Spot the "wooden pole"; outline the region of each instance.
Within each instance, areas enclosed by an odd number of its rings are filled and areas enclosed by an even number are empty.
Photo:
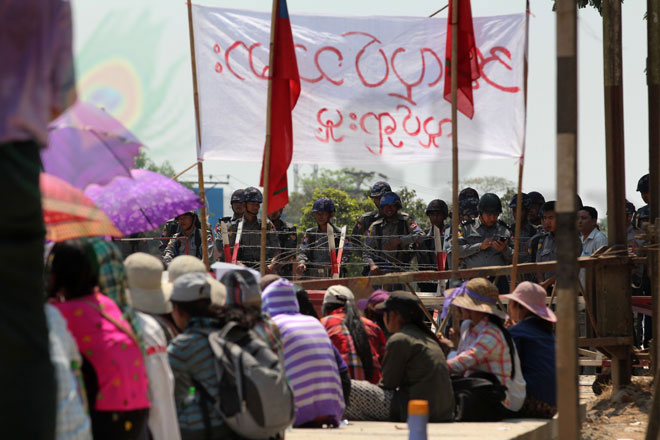
[[[200,211],[201,217],[202,253],[203,261],[208,271],[210,270],[208,246],[206,245],[207,241],[207,222],[206,201],[204,184],[202,158],[201,157],[201,138],[200,115],[198,89],[196,67],[196,62],[194,40],[192,6],[191,1],[187,2],[190,43],[191,59],[193,86],[194,107],[195,109],[197,152],[198,184],[199,194],[202,204]]]
[[[647,0],[647,53],[648,116],[649,138],[649,165],[650,177],[649,182],[650,194],[650,224],[658,224],[657,219],[660,219],[660,0]],[[657,263],[653,265],[651,273],[653,277],[652,282],[653,310],[656,317],[660,317],[660,273],[656,273],[660,267],[660,255],[653,253]],[[660,351],[658,347],[660,340],[660,318],[653,320],[653,338],[655,349],[655,360],[652,364],[656,366],[660,365]]]
[[[263,185],[264,196],[262,208],[261,231],[260,268],[262,277],[266,272],[267,220],[269,192],[269,173],[271,149],[271,113],[272,91],[274,61],[274,42],[277,12],[278,0],[273,0],[272,5],[270,42],[269,51],[269,73],[268,86],[267,109],[266,137],[264,149],[263,180]]]
[[[625,203],[625,164],[624,141],[623,100],[622,36],[621,9],[621,0],[603,0],[602,5],[604,80],[606,152],[607,188],[608,209],[607,213],[609,246],[627,246],[627,227]]]
[[[525,44],[524,75],[524,101],[525,111],[523,133],[523,143],[522,154],[519,161],[518,183],[515,222],[515,229],[514,233],[515,237],[510,286],[510,290],[512,293],[517,284],[519,255],[520,251],[520,240],[522,217],[522,187],[524,163],[526,144],[527,97],[528,65],[529,25],[529,19],[530,13],[529,0],[526,0]]]
[[[627,223],[625,203],[625,161],[623,105],[622,30],[620,0],[603,0],[602,5],[604,80],[607,193],[608,245],[627,249]],[[623,347],[613,351],[612,366],[613,393],[618,392],[620,386],[630,383],[632,373],[629,347]],[[599,292],[602,300],[610,304],[607,293],[616,295],[620,302],[624,297],[617,290]],[[616,322],[601,318],[599,324],[612,330],[617,327]],[[618,269],[622,278],[622,285],[630,286],[626,268]],[[632,303],[628,312],[622,309],[620,312],[632,314]],[[630,334],[632,335],[632,319],[630,318]],[[604,331],[605,335],[610,336],[608,331]],[[615,276],[610,271],[609,276]],[[619,333],[615,336],[625,336]]]
[[[577,85],[577,6],[574,0],[556,0],[557,82],[557,200],[556,204],[557,276],[556,288],[558,303],[557,310],[556,361],[558,417],[558,438],[565,440],[575,440],[580,439],[577,328],[578,256],[576,219],[578,102]]]
[[[660,231],[660,72],[660,0],[647,0],[647,54],[648,116],[649,135],[650,209],[650,224],[656,226],[654,233],[655,238],[651,244],[659,243],[658,235]],[[655,373],[655,381],[653,402],[649,415],[646,440],[657,440],[660,436],[660,283],[660,257],[657,252],[650,252],[649,263],[652,289],[653,313],[654,317],[652,327],[653,350],[652,367]]]
[[[452,123],[452,209],[453,213],[452,218],[452,240],[451,244],[452,254],[451,266],[452,272],[452,281],[456,282],[458,279],[458,268],[459,264],[458,251],[459,206],[458,199],[458,180],[459,176],[458,161],[458,139],[457,116],[457,86],[458,30],[458,11],[461,0],[450,0],[452,3],[452,13],[450,18],[452,42],[451,51],[451,64],[450,68],[451,76],[451,89],[452,103],[451,107]]]

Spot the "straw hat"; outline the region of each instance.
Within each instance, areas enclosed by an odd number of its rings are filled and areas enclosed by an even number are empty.
[[[542,319],[552,322],[556,322],[557,318],[552,310],[546,306],[546,292],[544,288],[538,284],[526,281],[518,285],[511,294],[500,295],[501,298],[507,298],[518,303]]]
[[[466,309],[494,315],[502,319],[507,319],[507,314],[497,307],[497,301],[499,297],[499,293],[497,287],[485,278],[474,278],[464,283],[459,287],[445,291],[446,298],[444,307],[448,306],[447,301],[452,305]]]
[[[129,255],[124,262],[127,278],[129,294],[131,298],[132,305],[136,310],[153,314],[165,314],[171,312],[171,304],[169,301],[171,290],[170,286],[165,287],[162,282],[163,266],[162,262],[157,258],[149,254],[139,252]]]
[[[226,296],[226,289],[224,285],[218,281],[206,271],[206,267],[202,261],[202,260],[190,255],[182,255],[173,259],[168,268],[168,282],[167,287],[171,290],[171,284],[175,282],[177,278],[187,273],[203,273],[208,276],[211,287],[211,302],[215,305],[222,306],[225,304]]]

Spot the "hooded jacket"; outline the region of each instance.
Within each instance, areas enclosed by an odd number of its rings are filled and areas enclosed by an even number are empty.
[[[294,426],[299,426],[310,422],[324,420],[328,423],[338,426],[345,407],[341,381],[334,349],[324,327],[317,319],[300,313],[293,285],[284,278],[269,285],[262,293],[262,310],[270,315],[279,328],[283,344],[285,368],[290,385],[293,389],[295,401],[295,419]]]

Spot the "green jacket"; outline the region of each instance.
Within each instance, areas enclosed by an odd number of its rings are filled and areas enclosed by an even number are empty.
[[[405,324],[402,329],[391,336],[387,342],[386,351],[382,364],[382,377],[380,386],[386,389],[396,390],[392,405],[392,415],[395,421],[405,421],[407,417],[407,405],[409,399],[420,399],[429,401],[429,422],[445,422],[453,420],[454,406],[454,395],[446,359],[438,343],[432,339],[432,336],[413,324]]]

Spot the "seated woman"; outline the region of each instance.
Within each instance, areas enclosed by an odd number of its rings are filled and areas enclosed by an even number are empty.
[[[363,311],[365,317],[379,326],[387,339],[389,337],[389,333],[386,328],[383,319],[383,310],[375,308],[377,305],[383,303],[389,296],[389,292],[379,289],[370,294],[368,298],[358,300],[356,304],[361,311]]]
[[[384,310],[384,322],[391,335],[388,341],[382,367],[382,380],[378,386],[362,381],[352,381],[350,403],[344,416],[350,420],[375,420],[406,421],[408,401],[415,399],[427,400],[429,404],[429,422],[446,422],[452,420],[454,409],[454,397],[447,364],[443,351],[436,337],[424,323],[424,316],[419,299],[409,292],[395,291],[378,308]]]
[[[180,439],[173,396],[174,382],[166,351],[167,339],[164,330],[154,318],[135,309],[136,302],[128,299],[137,300],[138,305],[143,305],[139,296],[140,289],[128,290],[131,279],[128,275],[127,266],[121,261],[122,255],[115,243],[97,237],[86,239],[94,250],[99,273],[98,286],[100,291],[114,301],[122,312],[122,317],[129,323],[141,346],[145,357],[145,366],[148,379],[148,394],[151,405],[148,418],[148,426],[151,437],[157,440],[167,438],[175,440]],[[143,256],[154,260],[156,271],[152,271],[151,276],[157,289],[150,294],[154,296],[160,295],[159,305],[169,304],[161,290],[162,263],[153,256],[137,253],[128,258]],[[149,274],[149,269],[142,266],[141,275]],[[132,277],[133,282],[137,281]]]
[[[361,317],[355,303],[353,294],[349,288],[339,285],[329,287],[325,293],[322,307],[324,316],[321,320],[331,340],[348,366],[351,379],[356,380],[367,380],[372,383],[377,384],[381,377],[381,361],[384,355],[386,340],[384,334],[378,325],[366,318]]]
[[[148,398],[147,377],[143,354],[137,338],[130,325],[123,317],[117,304],[98,290],[97,285],[99,275],[93,260],[95,254],[90,244],[80,240],[57,243],[50,254],[48,294],[59,302],[54,303],[65,319],[83,358],[82,370],[89,406],[93,437],[97,439],[148,439],[147,420],[150,403]]]
[[[462,320],[460,340],[457,351],[450,353],[447,361],[451,374],[462,377],[452,381],[457,400],[456,421],[475,421],[500,420],[505,417],[512,417],[522,406],[525,396],[525,383],[520,366],[520,362],[511,336],[504,326],[505,313],[497,308],[498,290],[496,286],[485,278],[475,278],[454,289],[447,290],[443,311],[453,305],[459,308]]]
[[[557,410],[556,401],[555,340],[553,332],[553,324],[557,320],[555,315],[546,305],[546,291],[538,283],[524,282],[517,286],[513,293],[499,296],[509,299],[509,313],[512,319],[516,324],[508,329],[513,338],[520,358],[523,376],[526,382],[526,397],[520,415],[524,417],[552,418]]]
[[[278,327],[282,338],[284,355],[284,363],[288,379],[294,393],[295,403],[295,427],[328,425],[338,427],[345,407],[344,395],[339,370],[341,358],[337,358],[331,342],[323,326],[317,319],[300,313],[294,286],[284,278],[272,283],[265,288],[262,295],[262,310],[270,315]]]

